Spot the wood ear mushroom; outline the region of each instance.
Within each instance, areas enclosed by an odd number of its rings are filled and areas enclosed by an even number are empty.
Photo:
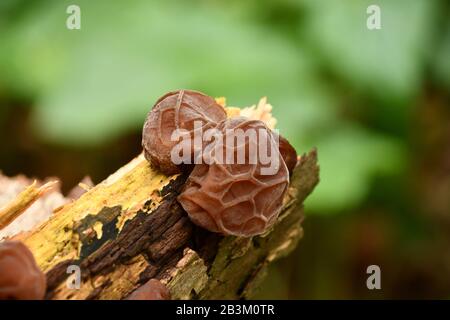
[[[7,241],[0,244],[0,299],[23,300],[39,300],[44,298],[46,289],[46,277],[37,266],[33,256],[29,249],[25,245],[20,242],[12,241]]]
[[[253,137],[245,135],[244,143],[232,145],[231,149],[234,159],[239,159],[239,155],[245,154],[244,162],[230,163],[224,163],[223,159],[226,155],[226,150],[231,147],[224,142],[215,142],[210,151],[204,154],[204,163],[196,165],[189,177],[184,190],[178,200],[194,223],[210,231],[228,235],[248,237],[263,233],[275,222],[282,207],[282,202],[289,185],[289,171],[277,147],[273,133],[261,120],[249,120],[243,116],[222,121],[216,128],[222,132],[234,133],[238,130],[258,133]],[[264,164],[259,154],[260,149],[270,147],[271,161],[277,164],[272,168],[267,167],[273,164]],[[225,139],[229,138],[227,133]]]
[[[276,220],[282,207],[283,200],[289,185],[289,177],[297,163],[297,153],[287,140],[266,126],[263,121],[240,116],[227,118],[224,108],[216,103],[214,99],[198,92],[186,90],[181,90],[166,94],[156,102],[144,125],[142,142],[145,156],[153,165],[167,175],[180,173],[180,165],[172,161],[171,153],[179,142],[172,139],[175,130],[184,130],[188,147],[182,150],[191,155],[191,160],[196,160],[195,165],[178,200],[194,223],[210,231],[228,235],[248,237],[264,233]],[[212,138],[198,147],[194,138],[198,130],[205,132],[210,129],[215,130]],[[199,121],[202,126],[195,126],[194,121]],[[234,159],[229,160],[229,152]],[[222,141],[216,137],[223,137]]]
[[[171,151],[178,142],[171,139],[173,133],[177,130],[180,134],[184,132],[192,137],[194,133],[196,122],[201,125],[201,131],[215,126],[221,121],[226,119],[226,113],[223,107],[216,103],[213,98],[199,92],[188,90],[180,90],[166,94],[158,100],[148,115],[143,128],[142,143],[145,157],[151,164],[162,172],[167,175],[175,174],[180,172],[179,166],[174,163],[171,158]]]

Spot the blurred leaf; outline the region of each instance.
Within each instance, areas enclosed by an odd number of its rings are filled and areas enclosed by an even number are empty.
[[[342,126],[342,127],[333,134],[323,138],[318,144],[320,171],[320,182],[313,194],[305,201],[308,211],[318,212],[327,214],[336,213],[359,204],[367,195],[370,185],[370,180],[376,175],[391,174],[400,170],[405,161],[401,145],[391,139],[352,125]]]
[[[143,119],[155,100],[167,91],[182,87],[199,89],[213,95],[227,96],[230,104],[247,105],[255,103],[262,95],[266,95],[279,105],[285,105],[285,94],[293,93],[300,100],[297,89],[300,84],[309,82],[308,61],[299,54],[298,49],[269,30],[258,28],[247,22],[233,19],[224,12],[223,7],[170,2],[138,1],[131,6],[121,2],[99,1],[79,1],[82,18],[81,31],[72,31],[65,28],[67,2],[56,2],[42,10],[38,8],[10,29],[3,61],[0,67],[9,77],[9,83],[24,94],[38,96],[34,117],[37,131],[48,139],[57,142],[77,144],[95,144],[142,125]]]
[[[283,136],[288,137],[290,141],[300,154],[305,152],[312,147],[314,147],[318,136],[322,136],[326,132],[333,131],[329,129],[334,127],[340,120],[334,97],[330,91],[320,85],[316,82],[312,82],[307,85],[300,86],[295,93],[284,92],[283,100],[278,101],[269,96],[269,102],[273,104],[274,108],[274,114],[278,120],[277,124],[277,128]]]
[[[321,170],[321,183],[308,204],[309,209],[336,212],[357,205],[367,194],[372,176],[397,171],[401,161],[401,146],[388,138],[348,123],[339,109],[342,98],[339,92],[331,92],[317,74],[316,65],[322,54],[330,66],[355,87],[387,94],[406,95],[420,82],[420,61],[425,31],[428,6],[420,0],[413,6],[401,1],[401,5],[382,2],[382,31],[370,32],[365,28],[365,2],[342,2],[306,1],[309,15],[306,32],[321,54],[313,57],[304,43],[294,43],[281,32],[264,25],[257,19],[244,19],[228,9],[227,2],[134,1],[133,5],[120,1],[84,1],[76,3],[81,7],[82,27],[79,31],[66,30],[65,24],[67,1],[50,1],[46,6],[31,5],[15,20],[0,31],[3,40],[0,52],[0,86],[7,86],[17,94],[32,97],[36,102],[32,113],[36,131],[45,138],[56,143],[80,145],[100,144],[127,131],[139,128],[155,100],[167,91],[183,87],[201,90],[213,96],[226,96],[229,105],[247,106],[255,103],[265,94],[273,106],[280,132],[291,141],[300,154],[315,146],[319,148]],[[402,11],[405,7],[416,35],[403,38],[402,33],[407,27]],[[279,13],[298,4],[288,0]],[[277,4],[271,0],[264,3],[270,8]],[[250,10],[260,2],[241,7]],[[267,15],[270,10],[259,10]],[[290,23],[296,23],[294,15]]]
[[[435,73],[438,79],[442,81],[444,85],[450,93],[450,23],[449,21],[441,46],[438,51],[435,62]]]
[[[432,36],[432,25],[436,1],[424,0],[398,0],[394,1],[386,0],[355,0],[339,1],[317,0],[303,0],[308,10],[307,21],[304,33],[317,49],[319,54],[324,58],[326,64],[337,74],[357,89],[363,90],[385,100],[394,99],[404,100],[412,97],[418,90],[422,80],[422,72],[424,61]],[[366,26],[366,20],[368,16],[366,12],[367,7],[373,4],[379,5],[381,9],[381,30],[368,30]]]

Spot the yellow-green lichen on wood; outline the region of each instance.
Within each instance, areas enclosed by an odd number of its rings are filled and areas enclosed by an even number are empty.
[[[250,238],[224,237],[201,231],[190,222],[186,214],[176,200],[177,195],[183,187],[185,177],[178,175],[168,177],[151,168],[142,154],[76,200],[57,209],[49,220],[29,232],[17,235],[14,239],[23,241],[32,251],[39,265],[47,274],[47,297],[53,299],[123,299],[150,278],[155,277],[167,284],[173,299],[227,299],[250,298],[254,293],[267,272],[267,267],[274,261],[290,253],[303,235],[301,224],[303,218],[302,203],[319,181],[319,171],[315,149],[314,151],[302,156],[292,176],[288,194],[284,200],[284,207],[275,225],[263,235]],[[272,129],[276,121],[271,115],[272,108],[264,98],[256,106],[242,110],[231,107],[225,108],[229,117],[236,116],[244,112],[247,117],[265,121]],[[67,286],[66,267],[73,264],[80,265],[82,273],[81,288],[73,289]],[[225,99],[218,99],[218,103],[225,107]],[[215,241],[197,239],[210,236]]]
[[[78,258],[80,250],[80,243],[73,232],[74,224],[90,214],[95,215],[105,207],[112,207],[120,205],[123,209],[123,214],[132,217],[129,212],[135,212],[143,206],[150,199],[157,205],[162,200],[159,191],[176,177],[167,177],[151,168],[146,160],[140,156],[106,180],[93,188],[76,200],[58,209],[50,219],[31,232],[16,236],[15,239],[23,241],[32,251],[39,266],[45,271],[49,270],[61,261]]]
[[[268,265],[293,250],[304,232],[301,227],[303,199],[311,192],[318,181],[317,155],[314,151],[302,157],[291,179],[291,187],[285,200],[282,213],[273,228],[265,234],[251,238],[221,237],[211,261],[205,261],[189,244],[189,238],[194,238],[197,232],[175,200],[177,190],[164,197],[162,190],[178,183],[178,189],[182,187],[183,180],[176,176],[166,177],[152,170],[145,160],[138,158],[105,181],[92,189],[77,200],[61,208],[50,220],[31,232],[20,236],[34,253],[40,266],[48,272],[48,277],[55,279],[56,287],[50,290],[49,295],[52,299],[123,299],[153,275],[167,285],[174,299],[227,299],[250,298],[264,277]],[[92,241],[104,241],[105,232],[98,232],[98,226],[102,210],[112,210],[116,207],[123,222],[116,225],[120,230],[86,257],[80,257],[80,248],[83,244],[79,237],[80,223],[85,222],[88,217],[95,218],[86,225],[92,226]],[[160,238],[151,240],[153,244],[148,246],[144,243],[130,249],[119,247],[127,244],[127,232],[131,235],[157,213],[159,222],[169,220],[176,214],[176,219],[163,230],[159,230]],[[65,266],[71,263],[79,264],[91,269],[83,279],[81,288],[75,291],[66,286]],[[107,253],[118,251],[121,255],[111,264],[103,265],[99,252],[109,259]],[[170,249],[177,241],[183,245]],[[145,233],[145,237],[152,239],[152,234]],[[132,244],[139,242],[141,238],[136,238]],[[161,252],[162,263],[156,250]]]

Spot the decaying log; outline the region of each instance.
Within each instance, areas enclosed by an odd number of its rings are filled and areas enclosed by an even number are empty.
[[[208,232],[192,224],[176,199],[186,179],[186,175],[165,176],[153,170],[141,155],[77,199],[57,209],[49,220],[29,232],[16,235],[13,239],[23,241],[33,253],[39,266],[46,272],[48,282],[47,299],[122,299],[151,278],[158,278],[169,287],[173,299],[234,299],[251,297],[265,274],[268,264],[292,251],[302,236],[302,203],[318,182],[317,154],[314,150],[301,157],[292,177],[290,189],[285,201],[283,211],[274,227],[264,235],[251,238],[225,237]],[[66,272],[71,265],[79,266],[81,271],[81,284],[78,289],[67,285],[73,275]]]

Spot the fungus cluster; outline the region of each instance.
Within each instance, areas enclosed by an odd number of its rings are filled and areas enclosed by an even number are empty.
[[[183,191],[178,197],[178,201],[194,223],[210,231],[228,235],[248,237],[264,233],[276,220],[282,208],[282,202],[289,185],[289,177],[297,162],[297,153],[288,141],[273,131],[262,121],[239,116],[227,118],[225,109],[212,98],[195,91],[180,90],[168,94],[159,99],[149,114],[144,125],[142,143],[145,155],[152,165],[168,175],[187,170],[191,171]],[[173,131],[179,129],[185,130],[189,144],[189,152],[195,160],[195,167],[185,166],[192,163],[175,164],[171,157],[172,150],[180,141],[173,141]],[[188,139],[194,139],[196,129],[204,131],[208,129],[213,132],[200,147]],[[194,121],[201,121],[201,126],[194,126]]]

